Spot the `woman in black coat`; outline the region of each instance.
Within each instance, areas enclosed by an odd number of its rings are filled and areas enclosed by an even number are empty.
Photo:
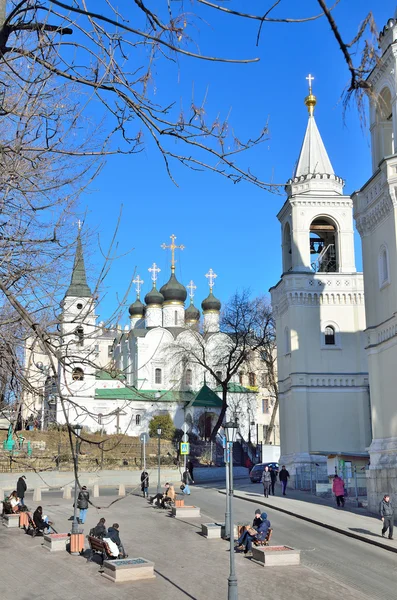
[[[79,520],[81,524],[85,524],[86,514],[88,509],[89,501],[89,492],[86,487],[84,485],[78,495],[77,503],[77,507],[78,507],[80,512],[79,515]]]

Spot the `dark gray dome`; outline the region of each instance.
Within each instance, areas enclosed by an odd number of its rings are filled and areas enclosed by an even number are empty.
[[[139,298],[137,298],[135,302],[130,305],[129,309],[129,313],[131,317],[143,316],[144,310],[144,306],[142,302],[141,302]]]
[[[187,309],[185,311],[185,321],[199,321],[200,319],[200,311],[195,307],[193,303],[191,303]]]
[[[187,292],[184,286],[178,282],[173,272],[168,282],[161,287],[160,292],[163,296],[165,302],[170,301],[174,301],[184,303],[187,296]]]
[[[152,290],[146,294],[145,299],[144,299],[146,304],[149,305],[161,305],[164,301],[164,297],[156,288],[155,284],[154,283]]]
[[[213,295],[211,291],[207,298],[203,300],[202,304],[201,305],[204,312],[207,311],[215,311],[219,312],[221,309],[221,302]]]

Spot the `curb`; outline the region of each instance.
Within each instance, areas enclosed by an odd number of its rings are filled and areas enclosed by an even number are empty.
[[[257,499],[251,499],[234,492],[234,497],[243,500],[265,506],[270,509],[275,510],[302,520],[344,535],[384,549],[390,552],[397,553],[397,547],[393,547],[376,540],[369,539],[356,533],[345,530],[337,527],[296,513],[289,510],[272,505]],[[226,495],[226,492],[222,490],[218,490],[219,494]]]

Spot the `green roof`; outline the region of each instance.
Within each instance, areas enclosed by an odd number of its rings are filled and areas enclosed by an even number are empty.
[[[113,373],[103,370],[97,370],[95,376],[97,380],[125,380],[126,376],[124,374],[118,373],[120,374]]]
[[[82,248],[81,237],[80,230],[77,239],[77,244],[72,276],[70,285],[64,297],[70,296],[75,297],[91,297],[92,295],[91,291],[87,283],[85,266]]]
[[[222,408],[222,399],[212,390],[205,384],[197,394],[193,400],[190,406],[196,407],[217,408]]]
[[[95,399],[114,399],[140,401],[161,402],[183,402],[188,403],[192,401],[194,397],[194,392],[184,392],[169,390],[138,390],[135,388],[122,387],[118,388],[95,389]],[[154,396],[159,393],[159,397]]]
[[[228,392],[233,393],[257,393],[237,383],[231,382],[228,385]],[[215,389],[215,392],[222,392],[222,387],[218,385]]]

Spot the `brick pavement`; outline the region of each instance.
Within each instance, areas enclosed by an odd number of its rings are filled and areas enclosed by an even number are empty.
[[[211,515],[205,515],[197,521],[185,522],[172,519],[167,512],[154,509],[142,498],[130,495],[110,507],[99,510],[90,507],[85,528],[86,534],[102,515],[107,519],[108,526],[117,521],[120,525],[120,534],[129,556],[142,556],[155,562],[156,579],[130,584],[114,584],[101,577],[97,563],[87,563],[83,557],[71,556],[65,553],[50,553],[42,547],[42,537],[33,539],[20,530],[7,529],[0,525],[0,542],[1,586],[3,593],[14,600],[112,600],[116,598],[126,600],[132,597],[137,600],[219,600],[227,597],[227,579],[229,568],[228,544],[222,540],[206,540],[200,534],[200,522],[211,520]],[[274,600],[296,599],[319,600],[331,600],[343,594],[344,600],[363,600],[362,594],[344,586],[340,582],[317,571],[303,566],[297,567],[263,569],[241,555],[236,555],[236,566],[239,583],[239,596],[248,600],[270,596]],[[42,503],[46,514],[53,518],[59,532],[70,530],[68,518],[72,511],[70,501],[56,498]],[[97,504],[108,505],[113,499],[108,497],[96,500]],[[36,504],[31,503],[30,508],[35,508]]]

